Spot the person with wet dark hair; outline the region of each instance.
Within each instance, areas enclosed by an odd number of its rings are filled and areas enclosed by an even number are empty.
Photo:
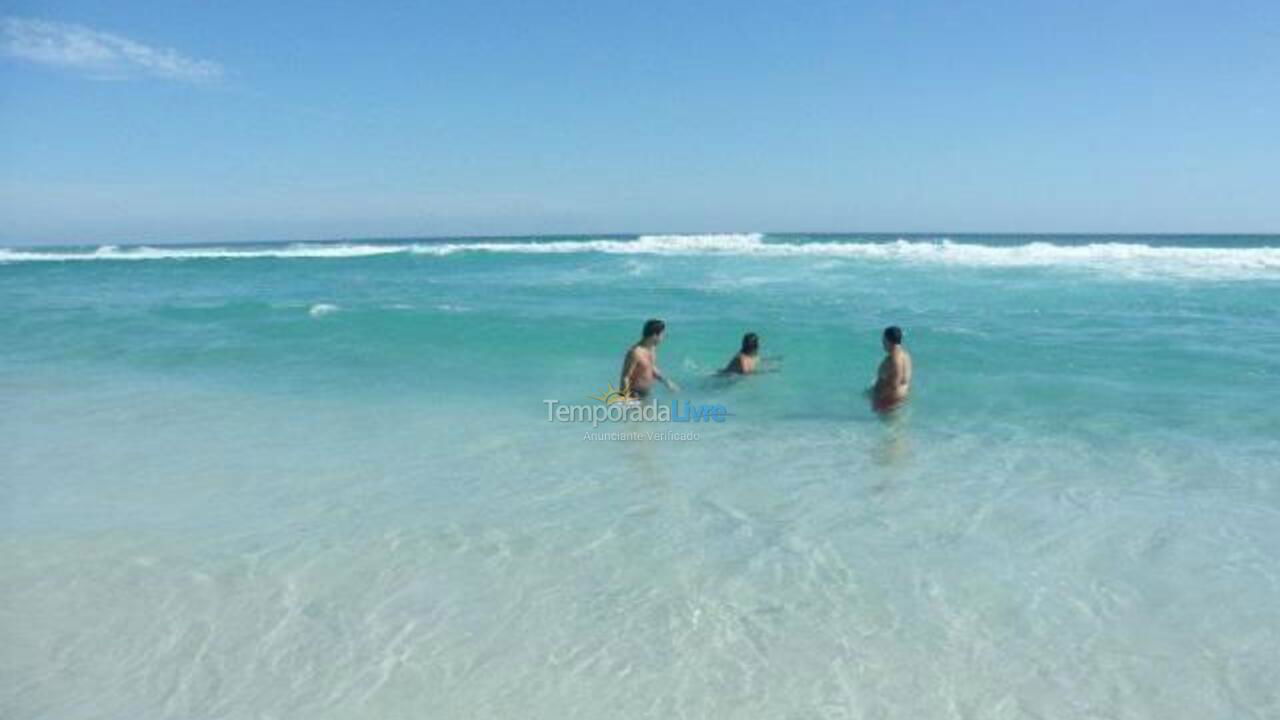
[[[907,401],[912,377],[912,358],[903,345],[903,331],[897,326],[889,326],[883,331],[882,344],[886,354],[877,371],[877,378],[870,392],[872,410],[878,413],[888,413],[899,408]]]
[[[753,332],[748,332],[743,336],[740,350],[731,360],[726,367],[721,370],[719,374],[726,375],[737,374],[742,376],[756,372],[759,352],[759,336]]]

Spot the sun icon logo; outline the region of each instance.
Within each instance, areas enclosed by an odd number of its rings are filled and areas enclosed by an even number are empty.
[[[596,396],[591,396],[592,398],[605,404],[624,403],[630,401],[630,381],[624,383],[621,389],[617,389],[610,383],[606,392]]]

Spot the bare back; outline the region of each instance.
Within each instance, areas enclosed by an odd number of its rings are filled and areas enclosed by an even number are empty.
[[[719,372],[722,374],[752,374],[756,371],[757,360],[756,356],[744,352],[740,352],[734,357],[724,369]]]
[[[647,394],[654,384],[656,372],[656,350],[644,346],[640,344],[636,344],[629,349],[625,358],[620,376],[620,386],[630,392],[641,394]]]
[[[912,361],[910,355],[901,345],[896,345],[886,356],[879,366],[873,394],[873,405],[878,412],[895,408],[906,400],[909,393],[912,374]]]

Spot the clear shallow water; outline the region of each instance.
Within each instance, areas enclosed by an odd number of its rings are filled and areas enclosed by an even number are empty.
[[[1280,409],[1280,238],[955,237],[659,236],[201,247],[0,249],[0,480],[4,501],[0,710],[5,717],[971,717],[1266,718],[1280,716]],[[621,354],[650,315],[670,323],[660,360],[693,402],[724,403],[735,415],[689,442],[584,441],[585,426],[547,423],[544,398],[584,403],[615,379]],[[877,331],[890,322],[904,326],[918,371],[910,416],[890,426],[871,417],[859,395],[878,359]],[[752,329],[783,371],[725,385],[708,379]]]

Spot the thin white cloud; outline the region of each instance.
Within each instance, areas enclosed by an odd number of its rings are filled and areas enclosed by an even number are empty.
[[[86,72],[95,77],[116,78],[145,74],[170,79],[195,82],[217,80],[223,76],[223,66],[211,61],[189,58],[172,49],[151,47],[124,37],[78,25],[26,18],[6,17],[0,20],[0,52],[14,58]]]

